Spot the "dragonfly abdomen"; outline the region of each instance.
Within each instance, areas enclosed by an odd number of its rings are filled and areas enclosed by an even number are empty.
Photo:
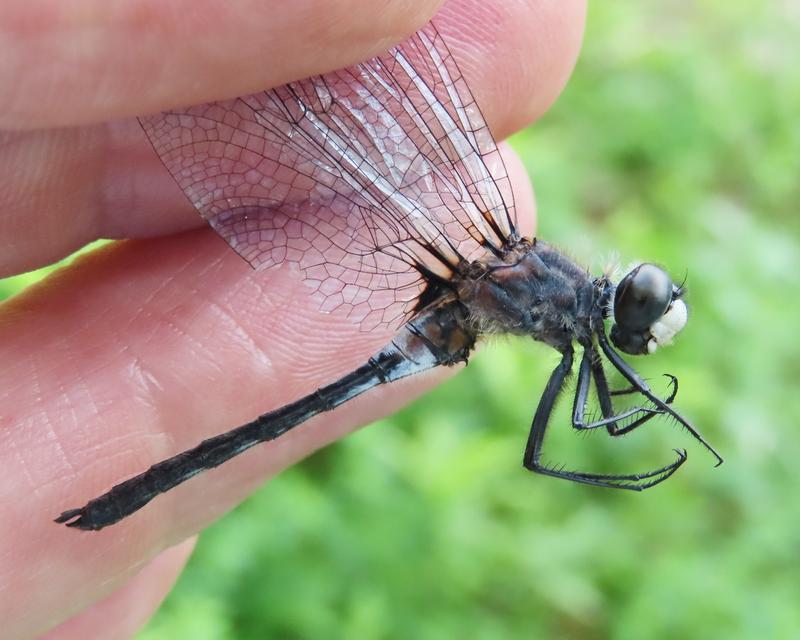
[[[152,466],[146,471],[115,486],[106,493],[88,502],[84,507],[63,512],[55,521],[86,530],[98,530],[115,523],[133,513],[158,496],[205,470],[216,467],[257,444],[275,439],[318,414],[331,410],[374,387],[442,365],[451,365],[465,361],[474,344],[475,336],[463,328],[465,309],[458,302],[446,302],[436,305],[409,322],[389,344],[371,357],[364,365],[296,401],[267,413],[238,428],[203,441],[198,445]]]

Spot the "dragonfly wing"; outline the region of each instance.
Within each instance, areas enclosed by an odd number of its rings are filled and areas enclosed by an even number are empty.
[[[141,118],[141,122],[159,156],[199,212],[228,243],[257,270],[288,262],[296,266],[321,298],[323,310],[343,309],[366,328],[379,324],[399,325],[414,310],[417,299],[430,277],[448,279],[460,266],[491,251],[498,251],[515,229],[513,202],[506,172],[488,128],[439,32],[430,24],[403,44],[378,57],[349,68],[236,99],[181,109]]]

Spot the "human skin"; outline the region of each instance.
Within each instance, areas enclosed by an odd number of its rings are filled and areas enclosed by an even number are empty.
[[[375,4],[374,0],[218,3],[75,0],[64,10],[42,0],[6,0],[0,10],[0,87],[15,87],[0,97],[0,273],[2,277],[51,263],[98,237],[126,239],[85,256],[0,306],[0,615],[4,637],[119,638],[130,636],[147,621],[173,584],[192,548],[193,535],[236,504],[267,478],[350,431],[400,407],[447,375],[443,370],[379,388],[161,496],[132,517],[100,532],[80,532],[52,523],[63,509],[76,507],[151,464],[309,392],[359,364],[391,337],[387,331],[362,332],[336,315],[319,314],[309,292],[289,269],[257,274],[206,227],[158,160],[133,116],[176,106],[235,96],[346,65],[381,52],[422,26],[439,4],[424,0]],[[449,1],[436,18],[496,138],[501,139],[535,120],[549,107],[565,84],[579,50],[585,11],[583,0]],[[524,232],[534,231],[534,197],[518,158],[503,147]]]

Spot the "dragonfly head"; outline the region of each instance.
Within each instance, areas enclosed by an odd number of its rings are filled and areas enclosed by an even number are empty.
[[[675,285],[667,273],[656,265],[645,263],[634,268],[620,281],[615,290],[613,310],[615,323],[612,327],[610,337],[613,344],[623,352],[634,355],[654,353],[659,346],[669,344],[677,333],[685,326],[688,315],[687,307],[682,298],[684,291],[683,287]]]

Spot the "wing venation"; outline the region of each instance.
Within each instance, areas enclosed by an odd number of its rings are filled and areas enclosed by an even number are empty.
[[[139,119],[161,159],[200,214],[255,269],[266,269],[287,262],[297,267],[320,298],[323,310],[342,310],[367,329],[378,324],[398,325],[409,317],[426,282],[425,273],[447,278],[465,263],[500,248],[515,231],[515,215],[509,181],[495,143],[452,56],[434,26],[430,24],[407,41],[383,55],[349,68],[235,99],[181,109]]]

